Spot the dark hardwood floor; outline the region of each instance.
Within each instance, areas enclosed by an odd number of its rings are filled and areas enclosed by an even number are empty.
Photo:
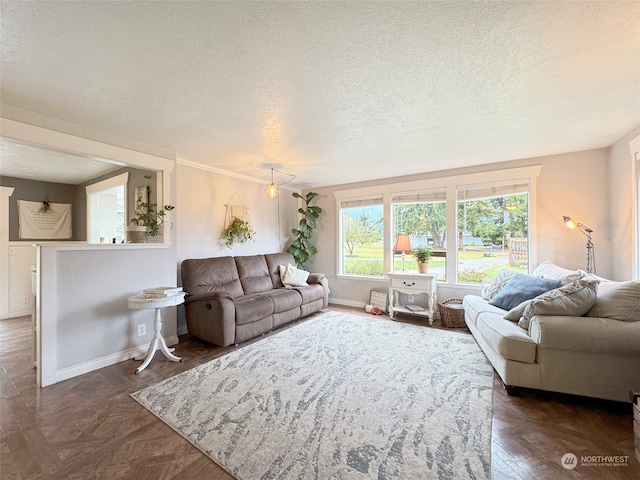
[[[36,386],[34,369],[30,365],[30,317],[0,321],[0,479],[48,479],[228,479],[232,478],[202,453],[130,398],[129,394],[240,347],[217,348],[186,335],[181,337],[175,353],[183,358],[182,363],[172,363],[158,353],[147,369],[136,376],[133,372],[137,363],[128,360],[42,389]],[[496,375],[494,385],[492,447],[492,476],[494,480],[531,479],[640,479],[640,466],[634,456],[631,405],[528,390],[523,390],[519,397],[508,397]],[[628,455],[627,466],[586,466],[580,464],[581,456]],[[559,460],[566,452],[577,455],[578,466],[572,470],[563,469]],[[329,309],[367,315],[359,310],[333,306]],[[415,322],[409,317],[400,317],[399,321]],[[451,329],[467,335],[466,329]],[[436,322],[432,328],[443,328]]]

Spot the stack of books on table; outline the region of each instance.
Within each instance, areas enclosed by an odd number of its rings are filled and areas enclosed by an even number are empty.
[[[142,298],[166,298],[175,296],[180,295],[184,295],[183,288],[181,287],[156,287],[144,289],[142,294]]]

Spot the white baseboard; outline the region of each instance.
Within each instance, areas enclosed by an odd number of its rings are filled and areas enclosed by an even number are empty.
[[[359,308],[364,308],[366,304],[364,302],[360,302],[346,299],[342,299],[333,297],[329,297],[329,302],[330,304],[334,304]]]
[[[129,360],[137,356],[142,355],[149,349],[150,342],[145,344],[130,348],[126,350],[75,365],[63,369],[57,370],[56,375],[57,382],[72,378],[105,367]],[[177,336],[165,337],[167,345],[174,345],[180,343]],[[135,370],[132,365],[132,372]]]
[[[13,312],[10,313],[8,318],[15,318],[24,316],[28,316],[32,315],[32,310],[30,307],[29,309],[21,311]]]

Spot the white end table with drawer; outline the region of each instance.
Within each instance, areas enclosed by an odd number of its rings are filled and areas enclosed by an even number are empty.
[[[389,280],[389,315],[393,319],[395,314],[402,313],[424,317],[428,317],[429,325],[433,325],[434,315],[434,307],[437,303],[437,274],[421,274],[415,271],[395,271],[386,273]],[[399,293],[403,293],[410,297],[415,295],[426,294],[428,299],[427,305],[420,305],[425,309],[420,311],[412,310],[405,305],[414,303],[410,301],[400,303],[400,297]]]

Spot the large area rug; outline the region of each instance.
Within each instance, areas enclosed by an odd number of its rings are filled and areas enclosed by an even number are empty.
[[[244,480],[273,479],[465,479],[490,478],[490,466],[493,370],[471,335],[396,322],[386,319],[329,312],[232,352],[131,395],[138,401],[235,477]]]

